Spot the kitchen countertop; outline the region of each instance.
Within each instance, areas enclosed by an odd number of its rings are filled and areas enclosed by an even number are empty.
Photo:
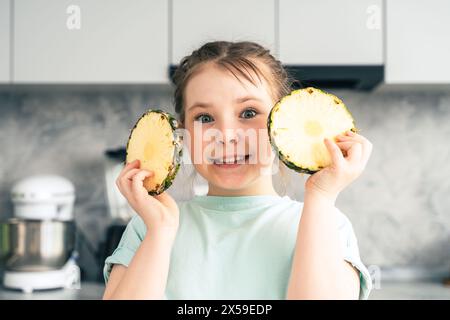
[[[450,286],[445,286],[438,282],[431,282],[427,281],[421,282],[409,282],[389,282],[381,283],[380,289],[373,289],[370,295],[370,300],[400,300],[409,299],[413,300],[430,299],[450,299]],[[90,300],[101,299],[105,287],[103,283],[89,282],[82,282],[80,290],[72,289],[62,289],[41,291],[28,294],[15,290],[11,290],[0,286],[0,300]]]
[[[24,293],[18,290],[14,290],[0,286],[0,300],[94,300],[101,299],[104,291],[105,285],[101,283],[95,282],[82,282],[80,289],[60,289],[48,290],[36,291],[32,293]]]
[[[413,282],[400,281],[396,282],[382,282],[379,289],[372,289],[369,299],[372,300],[442,300],[440,299],[449,300],[450,298],[450,286],[443,285],[443,282],[433,281],[435,282],[427,281]]]

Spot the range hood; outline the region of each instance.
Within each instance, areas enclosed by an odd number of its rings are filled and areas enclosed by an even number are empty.
[[[384,80],[384,66],[380,65],[350,65],[346,66],[326,65],[284,65],[289,74],[294,80],[294,88],[301,88],[311,86],[319,88],[364,90],[370,90],[374,88]]]
[[[285,69],[294,81],[292,89],[296,89],[311,86],[324,89],[341,89],[364,90],[372,90],[384,80],[384,65],[350,65],[346,66],[324,65],[284,65]],[[177,67],[176,65],[169,66],[169,73],[171,81]]]
[[[221,15],[213,4],[209,8],[215,15],[205,15],[205,24],[192,28],[191,18],[180,8],[173,18],[174,23],[169,74],[171,75],[182,58],[207,41],[215,40],[236,41],[247,40],[256,42],[267,48],[281,62],[295,81],[294,88],[313,86],[320,88],[338,88],[354,90],[371,90],[384,81],[385,50],[384,45],[384,0],[341,0],[337,1],[323,0],[288,0],[273,2],[275,10],[269,7],[254,14],[250,20],[238,23],[239,19],[234,19],[234,15]],[[232,13],[240,2],[221,7]]]

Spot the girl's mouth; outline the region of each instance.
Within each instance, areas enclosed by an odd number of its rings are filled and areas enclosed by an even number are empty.
[[[249,163],[250,155],[246,155],[238,156],[226,157],[218,159],[210,159],[210,164],[212,164],[216,167],[226,169],[235,168],[240,166],[241,165],[247,164]]]

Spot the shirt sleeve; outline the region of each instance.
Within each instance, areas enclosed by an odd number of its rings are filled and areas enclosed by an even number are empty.
[[[362,262],[360,257],[357,239],[350,221],[337,207],[339,232],[341,240],[341,243],[344,255],[344,260],[348,261],[349,263],[359,271],[360,277],[360,287],[359,300],[367,300],[372,289],[372,280],[369,272],[365,265]]]
[[[110,273],[114,264],[120,264],[128,267],[129,264],[140,245],[145,235],[146,229],[145,224],[139,215],[135,215],[130,221],[127,226],[116,249],[114,251],[110,256],[106,258],[104,265],[103,272],[105,283],[107,283],[109,279]]]

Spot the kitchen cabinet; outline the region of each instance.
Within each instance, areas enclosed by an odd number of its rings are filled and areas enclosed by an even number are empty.
[[[13,82],[19,83],[168,83],[168,0],[135,0],[131,2],[126,0],[113,1],[101,0],[92,1],[88,0],[42,0],[38,1],[16,0],[14,4],[14,65]]]
[[[0,83],[10,83],[10,0],[0,0]]]
[[[321,0],[312,1],[306,0],[279,0],[278,20],[279,24],[279,46],[280,58],[285,64],[292,65],[383,65],[383,19],[382,15],[383,9],[383,0],[341,0],[337,1]]]
[[[246,40],[255,41],[275,51],[275,0],[248,0],[244,1],[236,0],[221,1],[201,0],[173,0],[172,7],[172,42],[171,63],[177,65],[183,57],[190,54],[204,42],[216,40],[237,41]]]
[[[432,0],[428,1],[414,0],[387,0],[387,26],[386,83],[393,84],[411,84],[450,83],[450,21],[447,17],[450,13],[450,2],[446,0]]]

